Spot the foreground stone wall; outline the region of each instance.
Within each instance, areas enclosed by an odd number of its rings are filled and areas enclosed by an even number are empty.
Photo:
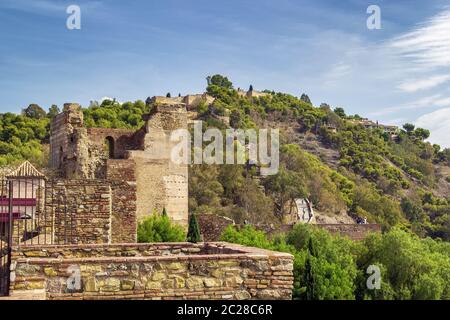
[[[293,257],[287,254],[223,243],[192,244],[182,243],[180,244],[140,244],[31,247],[14,248],[11,267],[11,283],[10,288],[11,298],[32,295],[47,299],[229,299],[291,299],[293,284]],[[78,274],[81,280],[79,290],[70,290],[67,285]]]

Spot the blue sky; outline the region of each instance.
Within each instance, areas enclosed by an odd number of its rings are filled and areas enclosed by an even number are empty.
[[[198,93],[204,91],[206,75],[218,73],[227,75],[237,87],[247,88],[251,83],[257,89],[268,89],[296,94],[307,93],[316,105],[325,102],[335,107],[342,106],[349,114],[357,113],[388,124],[413,122],[432,131],[431,141],[450,148],[450,0],[398,0],[378,1],[374,0],[308,1],[280,0],[166,0],[162,1],[82,0],[0,0],[0,112],[18,112],[32,102],[47,108],[53,103],[78,102],[86,106],[90,100],[99,100],[103,97],[115,97],[120,101],[142,99],[154,95]],[[381,7],[382,30],[368,30],[366,26],[367,8],[371,3]],[[81,7],[81,30],[67,30],[66,25],[66,9],[71,3]]]

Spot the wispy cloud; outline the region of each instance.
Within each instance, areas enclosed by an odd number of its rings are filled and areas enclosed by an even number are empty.
[[[394,38],[390,41],[389,45],[396,50],[401,56],[414,62],[416,67],[423,70],[428,70],[437,67],[450,66],[450,9],[447,9],[417,26],[415,30]]]
[[[368,115],[373,116],[382,116],[387,115],[401,111],[413,110],[418,109],[428,108],[445,107],[450,106],[450,97],[444,97],[440,94],[424,97],[420,99],[396,106],[385,108],[375,112],[372,112]]]
[[[414,92],[422,90],[430,89],[442,84],[450,80],[450,74],[448,75],[438,75],[423,79],[416,79],[401,83],[398,87],[401,90],[407,92]]]
[[[450,108],[443,108],[424,115],[420,117],[415,121],[415,126],[429,129],[431,133],[430,140],[432,143],[436,143],[444,147],[450,147]]]

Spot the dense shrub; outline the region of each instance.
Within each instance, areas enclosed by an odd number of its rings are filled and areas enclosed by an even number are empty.
[[[153,215],[146,218],[138,225],[137,235],[139,243],[166,242],[181,242],[185,241],[186,234],[184,229],[179,225],[172,223],[167,215],[159,215],[158,213],[154,213]]]

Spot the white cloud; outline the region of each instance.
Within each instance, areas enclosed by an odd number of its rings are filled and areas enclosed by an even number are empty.
[[[412,101],[408,103],[381,109],[380,111],[372,112],[368,115],[373,116],[379,116],[386,115],[394,113],[401,111],[414,110],[426,108],[446,107],[450,105],[450,97],[444,97],[440,94],[424,97],[417,100]]]
[[[426,69],[446,66],[450,66],[450,9],[447,9],[442,12],[429,19],[420,25],[415,30],[395,38],[390,41],[390,46],[396,50],[402,56],[414,62],[416,67],[420,69]]]
[[[339,62],[332,66],[330,70],[325,76],[324,81],[324,85],[332,85],[340,81],[342,81],[342,78],[345,77],[351,73],[352,69],[352,67],[348,64],[341,62]]]
[[[438,144],[442,147],[446,148],[450,147],[450,108],[443,108],[424,115],[418,118],[415,122],[416,127],[424,128],[430,130],[431,134],[430,138],[430,142]]]
[[[401,83],[398,87],[401,90],[407,92],[415,92],[420,90],[424,90],[433,88],[450,80],[450,75],[438,75],[423,79],[417,79]]]

